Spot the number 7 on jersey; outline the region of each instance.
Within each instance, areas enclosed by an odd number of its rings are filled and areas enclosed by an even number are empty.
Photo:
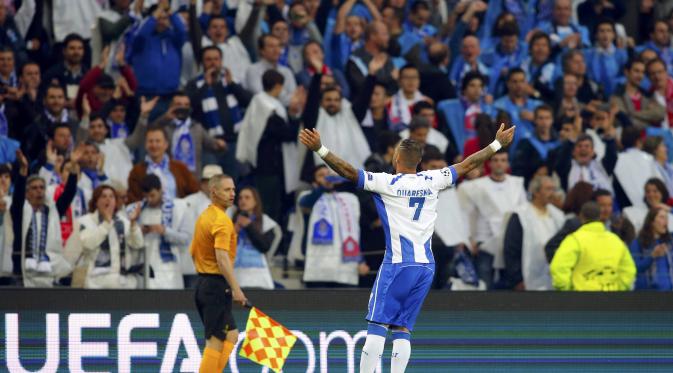
[[[425,197],[413,197],[409,199],[409,207],[416,207],[412,220],[417,222],[419,218],[425,201]]]

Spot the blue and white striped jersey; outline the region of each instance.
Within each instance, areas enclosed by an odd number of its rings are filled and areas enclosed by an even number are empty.
[[[455,183],[457,179],[457,172],[453,166],[438,170],[427,171],[414,174],[401,174],[393,175],[385,173],[372,173],[359,170],[358,188],[373,192],[373,197],[384,229],[386,242],[386,251],[383,263],[435,263],[431,250],[431,241],[437,216],[436,209],[439,192]]]

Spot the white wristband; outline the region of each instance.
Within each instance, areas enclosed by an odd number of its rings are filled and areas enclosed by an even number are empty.
[[[324,146],[320,146],[322,147],[315,152],[320,156],[320,158],[324,159],[327,155],[329,153],[329,149],[323,145]]]
[[[493,141],[489,146],[493,151],[494,153],[498,151],[503,147],[497,139]]]

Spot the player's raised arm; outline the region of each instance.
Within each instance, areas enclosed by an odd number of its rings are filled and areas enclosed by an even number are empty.
[[[317,153],[324,160],[327,165],[341,176],[355,183],[358,183],[358,171],[351,165],[337,156],[322,145],[319,132],[315,129],[303,129],[299,134],[299,141],[309,149]]]
[[[513,126],[506,130],[503,122],[497,132],[495,140],[488,146],[473,154],[468,157],[461,162],[452,166],[455,168],[458,178],[479,167],[494,154],[500,149],[507,146],[512,142],[516,126]]]

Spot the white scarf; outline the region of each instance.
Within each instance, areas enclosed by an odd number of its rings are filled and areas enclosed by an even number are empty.
[[[458,196],[455,188],[448,188],[439,192],[437,206],[437,219],[435,225],[435,232],[446,246],[455,246],[460,244],[469,245],[469,228],[466,223],[467,217],[459,204]]]
[[[616,177],[633,206],[644,206],[644,186],[647,180],[654,177],[660,178],[656,162],[651,155],[636,148],[631,148],[619,154],[614,173]]]
[[[358,284],[357,261],[344,261],[344,247],[348,245],[350,240],[354,240],[359,245],[360,232],[359,225],[359,211],[360,207],[358,199],[352,193],[324,193],[313,207],[310,217],[306,243],[306,261],[304,275],[304,281],[319,281],[334,282],[353,285]],[[319,230],[327,228],[331,230],[331,243],[314,243],[314,235],[321,236],[321,232],[316,232],[316,226]]]
[[[288,117],[285,108],[278,99],[264,92],[260,92],[254,96],[250,104],[247,109],[240,128],[236,150],[236,159],[242,163],[248,163],[253,167],[257,167],[257,155],[259,142],[267,125],[269,119],[274,113],[287,121]],[[282,146],[285,187],[286,192],[289,193],[295,190],[299,187],[299,181],[300,169],[298,159],[298,147],[296,143],[283,143]]]
[[[585,166],[580,165],[577,161],[573,159],[571,169],[568,176],[568,190],[572,189],[572,187],[580,181],[584,181],[593,185],[595,189],[606,189],[612,193],[613,191],[611,179],[600,162],[595,159]]]
[[[542,216],[531,203],[528,203],[518,211],[518,214],[523,231],[521,260],[523,281],[527,290],[552,290],[551,279],[549,270],[549,266],[544,249],[547,242],[554,234],[560,230],[564,222],[564,217],[563,213],[551,204],[547,206],[547,214]]]
[[[340,112],[334,115],[330,115],[321,107],[319,113],[316,129],[320,132],[323,145],[327,147],[346,161],[356,168],[363,168],[364,162],[371,153],[369,146],[360,126],[353,113],[351,108],[351,104],[346,100],[342,99]],[[318,155],[314,153],[314,160],[316,165],[325,164]]]
[[[389,112],[390,123],[399,128],[407,127],[411,121],[411,106],[423,99],[423,95],[418,91],[414,92],[414,96],[410,101],[406,98],[401,89],[393,96],[390,107]]]

